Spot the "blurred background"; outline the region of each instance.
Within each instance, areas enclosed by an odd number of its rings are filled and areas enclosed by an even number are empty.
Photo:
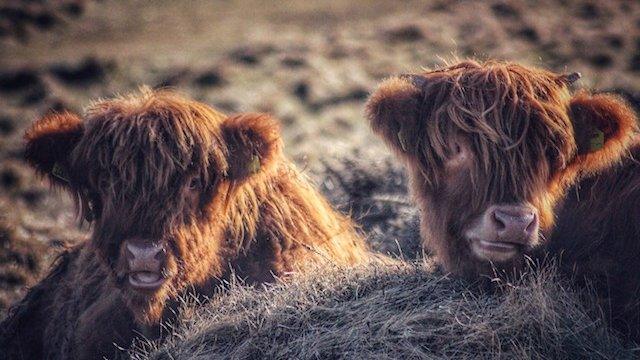
[[[287,153],[307,171],[337,205],[343,206],[322,170],[327,160],[355,157],[375,165],[381,161],[393,163],[387,151],[369,131],[362,115],[364,101],[380,80],[391,74],[417,71],[467,57],[510,60],[563,72],[579,71],[584,75],[578,86],[617,92],[639,107],[640,101],[640,2],[631,0],[589,1],[566,0],[416,1],[217,1],[142,1],[0,0],[0,314],[45,269],[56,251],[83,238],[88,230],[78,227],[71,202],[62,194],[54,194],[22,161],[22,135],[27,125],[48,111],[67,109],[79,111],[93,99],[131,91],[144,84],[156,87],[171,87],[226,112],[259,111],[272,113],[281,120]],[[399,171],[385,190],[406,194],[404,179]],[[349,162],[342,169],[349,172]]]

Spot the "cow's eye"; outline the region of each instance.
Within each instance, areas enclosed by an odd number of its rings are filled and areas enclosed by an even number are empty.
[[[192,190],[199,190],[201,187],[202,186],[201,181],[199,177],[196,177],[192,178],[189,184],[189,189]]]
[[[102,177],[98,178],[97,184],[99,189],[108,189],[110,185],[109,179],[105,176],[100,176]]]
[[[455,142],[453,148],[452,153],[454,156],[460,154],[462,152],[462,148],[458,142]]]
[[[463,149],[459,141],[454,141],[449,145],[447,153],[449,159],[451,159],[459,156],[463,151]]]
[[[456,167],[465,164],[467,161],[469,156],[469,152],[465,146],[464,140],[456,140],[451,142],[447,150],[447,154],[446,165]]]

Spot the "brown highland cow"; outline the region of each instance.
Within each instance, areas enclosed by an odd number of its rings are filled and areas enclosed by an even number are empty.
[[[49,115],[35,123],[26,133],[26,156],[28,161],[57,186],[66,189],[76,198],[82,216],[92,223],[91,239],[60,256],[51,273],[30,291],[11,311],[0,327],[0,353],[13,359],[71,358],[75,359],[113,357],[117,346],[127,348],[138,333],[150,338],[160,335],[160,323],[176,310],[178,296],[187,292],[210,296],[218,285],[233,274],[250,284],[268,282],[319,261],[348,266],[367,258],[366,246],[348,218],[336,212],[284,155],[277,122],[265,114],[242,114],[228,117],[203,104],[185,99],[171,92],[142,89],[141,93],[93,103],[82,118],[70,113]]]
[[[404,75],[385,80],[367,102],[367,115],[373,129],[405,163],[409,173],[413,195],[422,211],[421,232],[424,246],[435,254],[445,270],[470,278],[520,268],[528,256],[545,257],[550,253],[561,260],[561,266],[571,278],[595,282],[615,326],[637,338],[640,322],[638,302],[640,287],[640,166],[640,143],[635,115],[622,100],[607,94],[592,95],[584,91],[570,92],[569,85],[579,78],[579,74],[560,75],[511,63],[466,61],[459,64],[420,74]]]

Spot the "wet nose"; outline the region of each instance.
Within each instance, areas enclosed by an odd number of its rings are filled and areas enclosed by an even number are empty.
[[[498,237],[500,241],[517,243],[522,244],[528,244],[534,236],[537,236],[539,224],[537,216],[533,209],[528,207],[510,206],[501,206],[495,208],[492,218]]]
[[[130,271],[137,271],[160,272],[165,255],[166,252],[163,246],[150,241],[132,240],[127,240],[125,243],[126,255]]]

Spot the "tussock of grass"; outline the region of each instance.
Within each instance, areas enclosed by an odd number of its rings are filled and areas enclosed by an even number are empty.
[[[285,284],[276,284],[263,289],[253,289],[232,283],[229,292],[202,306],[186,305],[178,323],[171,329],[174,334],[160,344],[142,344],[132,356],[136,359],[209,359],[214,358],[237,359],[301,359],[334,358],[357,359],[468,358],[530,358],[534,359],[591,358],[634,358],[638,354],[625,347],[579,302],[577,294],[563,287],[552,269],[536,271],[512,282],[500,284],[501,292],[484,292],[433,270],[432,265],[399,263],[395,265],[372,264],[353,269],[326,269]]]
[[[10,305],[24,296],[25,288],[35,283],[44,268],[47,261],[46,256],[47,247],[33,240],[20,235],[12,225],[6,218],[2,212],[2,204],[0,201],[0,321],[6,316],[6,311]]]

